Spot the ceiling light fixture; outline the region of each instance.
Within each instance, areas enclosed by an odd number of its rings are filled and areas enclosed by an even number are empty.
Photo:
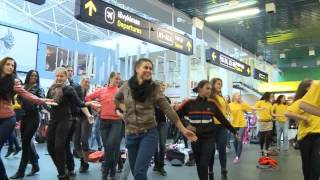
[[[313,48],[309,48],[309,56],[315,56],[315,49]]]
[[[282,59],[286,58],[286,57],[285,53],[280,53],[280,59]]]
[[[225,2],[224,4],[220,4],[219,2],[219,5],[215,7],[213,7],[213,9],[208,11],[206,14],[211,14],[220,13],[232,10],[237,9],[243,8],[255,5],[256,3],[257,5],[257,1],[255,0],[256,1],[251,1],[243,2],[235,1]]]
[[[247,9],[235,11],[223,13],[211,15],[206,17],[205,20],[208,22],[214,22],[224,20],[237,18],[249,16],[258,14],[259,12],[260,14],[260,9],[258,8],[250,8],[248,9]]]

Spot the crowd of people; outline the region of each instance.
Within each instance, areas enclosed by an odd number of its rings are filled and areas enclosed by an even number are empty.
[[[200,180],[214,180],[213,168],[215,160],[215,152],[218,151],[221,170],[221,176],[223,180],[228,180],[227,157],[226,149],[230,141],[230,133],[233,138],[235,153],[234,164],[240,164],[244,136],[247,122],[244,114],[250,112],[256,115],[258,123],[261,156],[269,156],[275,128],[277,137],[276,150],[281,151],[288,151],[289,147],[288,138],[288,118],[296,120],[298,124],[297,138],[300,144],[303,173],[305,180],[318,180],[320,176],[319,166],[320,158],[319,152],[320,148],[320,83],[316,81],[304,80],[299,86],[292,103],[288,102],[285,96],[280,94],[275,101],[274,94],[267,92],[252,107],[243,101],[240,93],[233,94],[230,100],[224,98],[221,91],[223,83],[221,79],[201,80],[193,91],[197,93],[197,97],[187,99],[180,103],[174,105],[169,98],[164,95],[166,84],[152,80],[153,63],[150,59],[142,58],[137,61],[134,68],[134,74],[128,81],[122,82],[120,73],[113,72],[109,75],[108,82],[102,87],[90,88],[90,79],[85,77],[81,79],[80,85],[73,80],[73,68],[69,66],[60,67],[56,69],[54,82],[49,88],[47,93],[41,88],[39,73],[35,70],[30,70],[27,74],[24,84],[19,80],[16,73],[17,64],[14,59],[7,57],[0,61],[0,151],[6,142],[8,142],[8,151],[5,157],[22,152],[20,163],[16,173],[9,179],[20,179],[24,177],[27,165],[31,163],[32,169],[26,176],[32,176],[40,171],[39,158],[33,140],[40,121],[40,113],[50,113],[47,136],[47,149],[56,168],[59,180],[66,180],[76,175],[74,156],[78,156],[80,161],[79,173],[85,173],[89,171],[89,154],[96,141],[98,150],[105,152],[101,167],[102,180],[115,179],[117,173],[124,169],[121,176],[125,180],[131,170],[134,180],[147,180],[147,173],[150,163],[154,158],[154,166],[153,170],[163,176],[167,175],[165,168],[165,156],[168,127],[168,119],[179,131],[174,139],[175,143],[181,138],[185,140],[185,147],[190,142],[195,161],[197,173]],[[128,159],[125,164],[119,163],[121,142],[124,137],[126,147],[128,151]],[[5,167],[0,157],[0,180],[8,180]],[[20,123],[21,148],[17,139],[16,120]]]

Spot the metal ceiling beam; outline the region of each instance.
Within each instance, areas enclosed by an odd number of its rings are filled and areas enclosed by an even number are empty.
[[[13,3],[8,0],[5,0],[6,4],[20,12],[40,25],[48,29],[48,30],[53,32],[54,33],[55,33],[60,36],[63,37],[67,38],[67,36],[51,27],[47,24],[43,22],[34,16],[30,13],[27,12]]]

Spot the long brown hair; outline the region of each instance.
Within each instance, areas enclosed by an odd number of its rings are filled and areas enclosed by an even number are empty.
[[[294,101],[296,101],[302,98],[308,91],[312,83],[312,80],[303,80],[299,85],[295,95]]]
[[[212,86],[211,91],[210,98],[215,100],[217,104],[218,103],[220,106],[220,102],[218,100],[217,95],[222,96],[221,93],[222,92],[217,92],[214,87],[215,84],[219,81],[220,81],[222,85],[222,81],[223,83],[222,79],[218,78],[214,78],[210,80],[211,88]]]
[[[13,58],[9,57],[5,57],[0,61],[0,99],[8,100],[8,102],[11,98],[11,100],[15,99],[13,98],[15,94],[13,89],[14,87],[15,80],[17,76],[16,73],[16,69],[17,65],[15,60]],[[4,74],[3,70],[5,65],[7,62],[8,61],[13,61],[14,63],[14,69],[12,74],[11,75],[7,75],[3,77],[1,77],[2,74]]]

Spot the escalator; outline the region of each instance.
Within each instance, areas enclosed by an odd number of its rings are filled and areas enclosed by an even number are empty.
[[[242,82],[233,82],[233,88],[238,89],[241,91],[241,94],[248,94],[253,95],[260,99],[262,95],[262,93],[261,93],[256,89],[251,86],[248,85]]]

